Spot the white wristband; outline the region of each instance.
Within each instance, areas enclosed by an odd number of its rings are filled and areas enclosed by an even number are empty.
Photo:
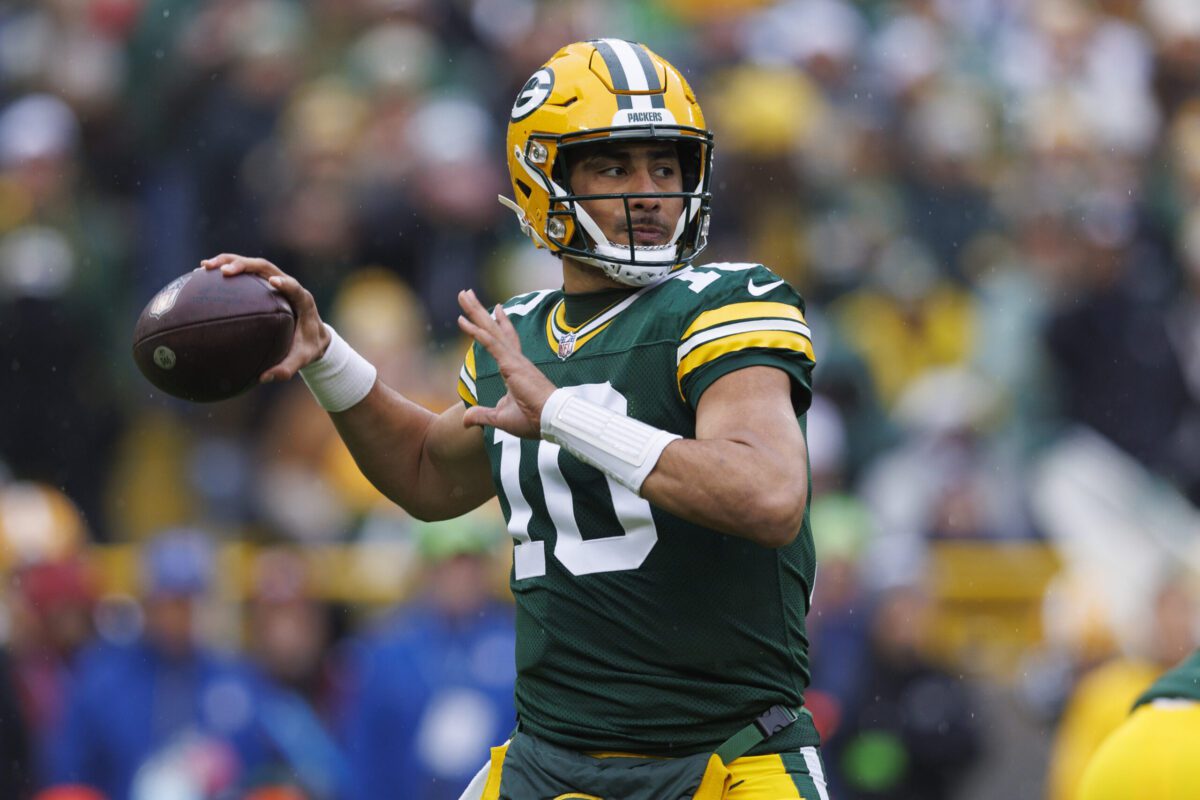
[[[327,322],[325,326],[331,337],[328,347],[321,358],[300,369],[300,375],[322,408],[330,412],[344,411],[360,402],[370,391],[375,382],[377,373],[376,368],[348,344]]]
[[[682,437],[654,427],[574,394],[569,386],[554,391],[543,406],[540,423],[543,438],[560,446],[584,462],[600,470],[624,486],[639,494],[642,484],[657,462],[666,446],[671,442]]]

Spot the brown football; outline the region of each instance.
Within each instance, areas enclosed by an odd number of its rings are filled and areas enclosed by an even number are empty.
[[[262,372],[281,361],[290,348],[296,316],[287,301],[260,276],[245,274],[226,276],[219,271],[199,268],[172,281],[152,298],[138,319],[134,333],[133,356],[140,371],[156,387],[169,395],[197,402],[211,402],[233,397],[256,385]]]

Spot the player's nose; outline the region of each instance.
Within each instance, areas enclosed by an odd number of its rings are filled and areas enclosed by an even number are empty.
[[[645,166],[634,170],[631,175],[631,183],[628,193],[642,195],[631,199],[633,207],[643,209],[656,209],[660,204],[660,198],[643,196],[655,193],[660,190],[650,169]]]

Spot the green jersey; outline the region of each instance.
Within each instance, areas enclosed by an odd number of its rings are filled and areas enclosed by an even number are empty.
[[[805,621],[816,568],[808,517],[790,545],[774,550],[697,525],[665,512],[548,441],[520,439],[489,426],[483,433],[500,502],[515,544],[511,584],[516,606],[517,646],[516,700],[521,729],[561,746],[581,750],[677,756],[711,749],[776,703],[799,707],[809,678]],[[812,346],[800,296],[773,272],[754,264],[714,264],[677,270],[658,283],[630,293],[589,320],[574,319],[588,296],[567,297],[555,289],[519,296],[504,305],[527,357],[558,387],[575,386],[587,399],[683,437],[695,437],[696,408],[705,390],[719,377],[753,364],[779,368],[791,376],[793,405],[802,423],[811,398]],[[507,391],[494,359],[477,343],[467,353],[458,388],[465,403],[494,406]],[[819,743],[807,714],[771,741],[765,752]]]
[[[1200,651],[1199,649],[1178,665],[1164,674],[1144,693],[1135,701],[1134,708],[1161,699],[1182,699],[1200,702]]]

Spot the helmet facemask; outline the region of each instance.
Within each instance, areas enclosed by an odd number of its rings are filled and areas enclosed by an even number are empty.
[[[679,126],[653,126],[646,129],[623,128],[562,135],[532,134],[519,160],[532,177],[550,196],[545,233],[555,251],[600,269],[613,280],[633,286],[643,286],[654,282],[676,267],[690,262],[706,247],[710,212],[711,136],[707,131]],[[663,142],[673,142],[678,152],[684,191],[610,194],[575,194],[570,186],[568,166],[582,149],[613,143]],[[641,198],[660,200],[682,199],[683,207],[668,242],[658,245],[636,245],[632,231],[638,212],[631,205]],[[581,203],[585,201],[619,199],[624,203],[626,227],[630,232],[628,243],[611,242]]]

